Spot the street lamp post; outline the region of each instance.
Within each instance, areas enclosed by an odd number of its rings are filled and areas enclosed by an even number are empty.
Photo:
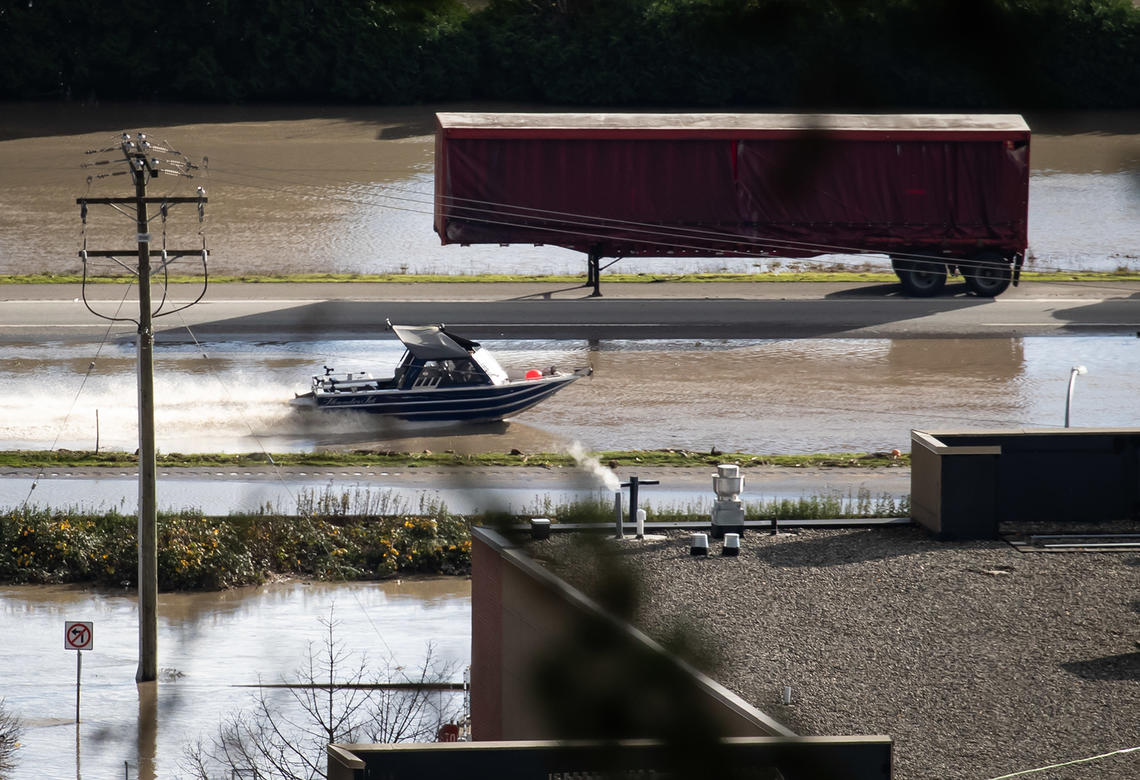
[[[1070,377],[1068,387],[1065,411],[1065,417],[1064,428],[1070,427],[1070,410],[1075,383],[1077,375],[1087,374],[1087,368],[1081,364],[1071,369]]]

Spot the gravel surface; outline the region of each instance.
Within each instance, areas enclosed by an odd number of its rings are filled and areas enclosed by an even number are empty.
[[[612,542],[622,564],[639,574],[645,591],[638,623],[652,635],[664,635],[681,625],[696,631],[718,659],[709,670],[715,678],[801,735],[890,735],[895,741],[895,775],[899,780],[937,778],[990,778],[1140,745],[1140,630],[1137,625],[1140,554],[1019,552],[1003,542],[942,543],[916,527],[867,530],[814,530],[782,535],[747,534],[739,558],[720,557],[717,543],[707,559],[689,556],[689,534],[673,534],[660,541]],[[1140,778],[1139,751],[1029,775],[1034,778],[1091,780]],[[568,534],[534,545],[531,552],[561,575],[589,590],[590,568],[575,557],[574,537]],[[794,690],[791,706],[780,701],[785,684]]]

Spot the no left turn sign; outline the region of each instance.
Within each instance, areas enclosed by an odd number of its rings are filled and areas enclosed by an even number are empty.
[[[71,621],[65,622],[65,649],[70,650],[93,650],[93,622]]]

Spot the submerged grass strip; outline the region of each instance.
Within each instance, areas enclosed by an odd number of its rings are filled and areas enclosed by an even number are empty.
[[[235,454],[215,453],[160,453],[157,457],[158,465],[165,468],[228,466],[233,467],[306,466],[497,467],[574,467],[578,462],[568,453],[487,453],[473,454],[356,450],[345,452],[307,452],[268,454],[261,452]],[[798,455],[696,452],[676,449],[608,451],[592,454],[603,464],[611,468],[634,466],[683,467],[734,463],[743,466],[772,466],[793,468],[816,467],[846,468],[853,467],[888,467],[909,466],[909,454],[884,452],[866,453],[822,453]],[[59,449],[0,451],[0,466],[15,468],[32,468],[125,467],[137,464],[137,457],[125,451],[100,452]]]

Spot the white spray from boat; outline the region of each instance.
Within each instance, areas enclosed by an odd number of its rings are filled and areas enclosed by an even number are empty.
[[[614,472],[605,466],[594,456],[588,453],[579,442],[575,441],[567,449],[568,454],[576,461],[579,467],[595,475],[600,481],[607,491],[614,493],[620,491],[620,480]]]
[[[295,428],[289,407],[282,401],[293,393],[291,385],[228,371],[224,388],[211,375],[162,373],[155,378],[156,443],[162,452],[243,452],[259,449],[251,437],[289,433]],[[133,376],[117,373],[91,376],[79,394],[68,385],[79,386],[79,380],[69,376],[59,383],[67,392],[34,392],[30,376],[23,382],[0,381],[0,449],[40,449],[54,446],[71,449],[94,449],[97,438],[101,449],[132,451],[138,446],[136,397]]]

